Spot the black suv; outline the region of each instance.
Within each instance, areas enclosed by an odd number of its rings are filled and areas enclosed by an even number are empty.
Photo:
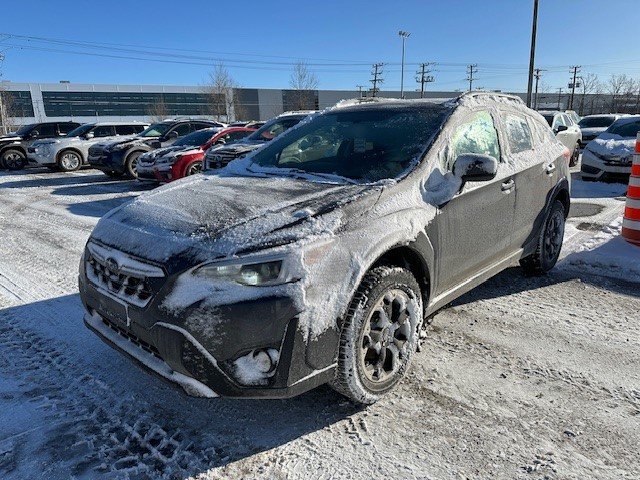
[[[102,171],[109,176],[118,177],[125,175],[131,178],[138,178],[136,169],[139,156],[154,149],[169,146],[177,139],[198,130],[214,127],[224,127],[223,123],[207,120],[184,119],[182,120],[169,120],[153,124],[137,136],[126,140],[119,140],[96,144],[89,149],[88,161],[91,166]]]
[[[542,116],[513,96],[471,92],[450,100],[398,100],[345,102],[305,121],[250,155],[216,171],[195,176],[145,194],[105,215],[91,234],[81,262],[79,288],[86,309],[85,324],[107,342],[196,396],[287,397],[326,383],[356,402],[373,403],[396,385],[407,371],[425,318],[518,260],[527,274],[543,274],[554,266],[559,256],[570,202],[569,151],[558,141]]]
[[[27,164],[27,149],[34,141],[44,139],[62,137],[79,126],[79,122],[45,122],[29,124],[23,126],[14,133],[0,136],[0,168],[6,168],[14,170],[22,169]]]
[[[255,150],[294,126],[309,115],[316,112],[310,111],[302,111],[298,112],[286,112],[267,122],[257,130],[250,135],[239,141],[232,144],[210,149],[205,153],[204,169],[218,169],[223,167],[232,160],[242,157]]]

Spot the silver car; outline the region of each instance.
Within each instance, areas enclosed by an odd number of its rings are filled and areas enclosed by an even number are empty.
[[[87,164],[88,152],[90,147],[95,144],[110,139],[131,137],[143,131],[150,124],[139,122],[97,122],[82,125],[70,132],[64,138],[42,140],[34,142],[27,150],[27,160],[29,164],[53,167],[66,172],[78,170],[82,166]]]

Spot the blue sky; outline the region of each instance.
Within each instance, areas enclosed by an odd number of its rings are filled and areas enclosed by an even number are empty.
[[[386,62],[383,89],[399,89],[401,41],[397,34],[399,28],[411,32],[406,51],[405,89],[415,89],[416,63],[431,61],[439,62],[435,69],[436,82],[427,86],[433,90],[465,89],[466,63],[478,63],[477,87],[523,91],[526,87],[531,21],[532,0],[346,1],[325,0],[320,2],[280,0],[276,2],[251,2],[178,1],[130,2],[104,0],[100,2],[30,1],[28,7],[17,1],[3,5],[2,33],[79,42],[79,46],[17,37],[0,38],[0,49],[6,57],[2,67],[3,78],[11,81],[56,82],[63,79],[74,82],[135,84],[140,83],[194,85],[203,84],[216,61],[222,58],[235,80],[244,87],[287,88],[293,61],[305,59],[318,76],[320,89],[354,89],[356,85],[369,85],[371,62]],[[582,73],[595,72],[604,80],[612,73],[626,73],[640,79],[640,51],[635,47],[640,15],[638,0],[540,0],[537,65],[545,69],[543,82],[550,91],[567,84],[570,65],[583,65]],[[139,59],[110,58],[86,53],[131,57]],[[76,51],[83,54],[61,53],[50,50]],[[99,48],[87,48],[86,43],[98,44]],[[165,63],[140,59],[163,59]]]

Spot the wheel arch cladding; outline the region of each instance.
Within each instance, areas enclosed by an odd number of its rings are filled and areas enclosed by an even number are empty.
[[[432,284],[431,279],[431,274],[429,266],[423,255],[421,255],[417,249],[407,245],[400,245],[391,248],[384,253],[372,264],[368,270],[371,270],[379,266],[392,266],[404,268],[408,270],[412,273],[421,289],[423,308],[426,311],[431,292],[430,289]]]
[[[568,189],[566,185],[561,185],[555,195],[553,196],[552,201],[559,200],[564,205],[565,218],[567,218],[569,213],[570,207],[570,195]]]
[[[0,156],[4,155],[5,151],[10,150],[17,150],[21,152],[22,154],[26,156],[26,149],[21,145],[6,145],[2,147],[0,147]]]

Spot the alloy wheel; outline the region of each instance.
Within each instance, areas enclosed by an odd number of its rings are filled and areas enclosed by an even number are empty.
[[[79,156],[72,152],[65,152],[60,159],[60,164],[63,170],[68,171],[77,170],[80,166],[81,162]]]
[[[553,261],[559,254],[562,245],[564,234],[564,217],[562,212],[558,210],[555,210],[549,220],[546,227],[544,242],[544,253],[547,261]]]
[[[13,170],[22,168],[24,161],[23,156],[16,152],[8,152],[3,158],[4,165],[9,169]]]
[[[409,296],[404,291],[397,289],[387,290],[372,309],[362,331],[359,356],[360,366],[366,379],[374,385],[384,383],[391,379],[400,368],[407,354],[407,350],[412,333],[412,325],[416,325],[417,319],[412,319]]]
[[[193,175],[199,173],[203,170],[202,162],[195,162],[187,168],[186,173],[185,171],[185,176],[188,176]]]

